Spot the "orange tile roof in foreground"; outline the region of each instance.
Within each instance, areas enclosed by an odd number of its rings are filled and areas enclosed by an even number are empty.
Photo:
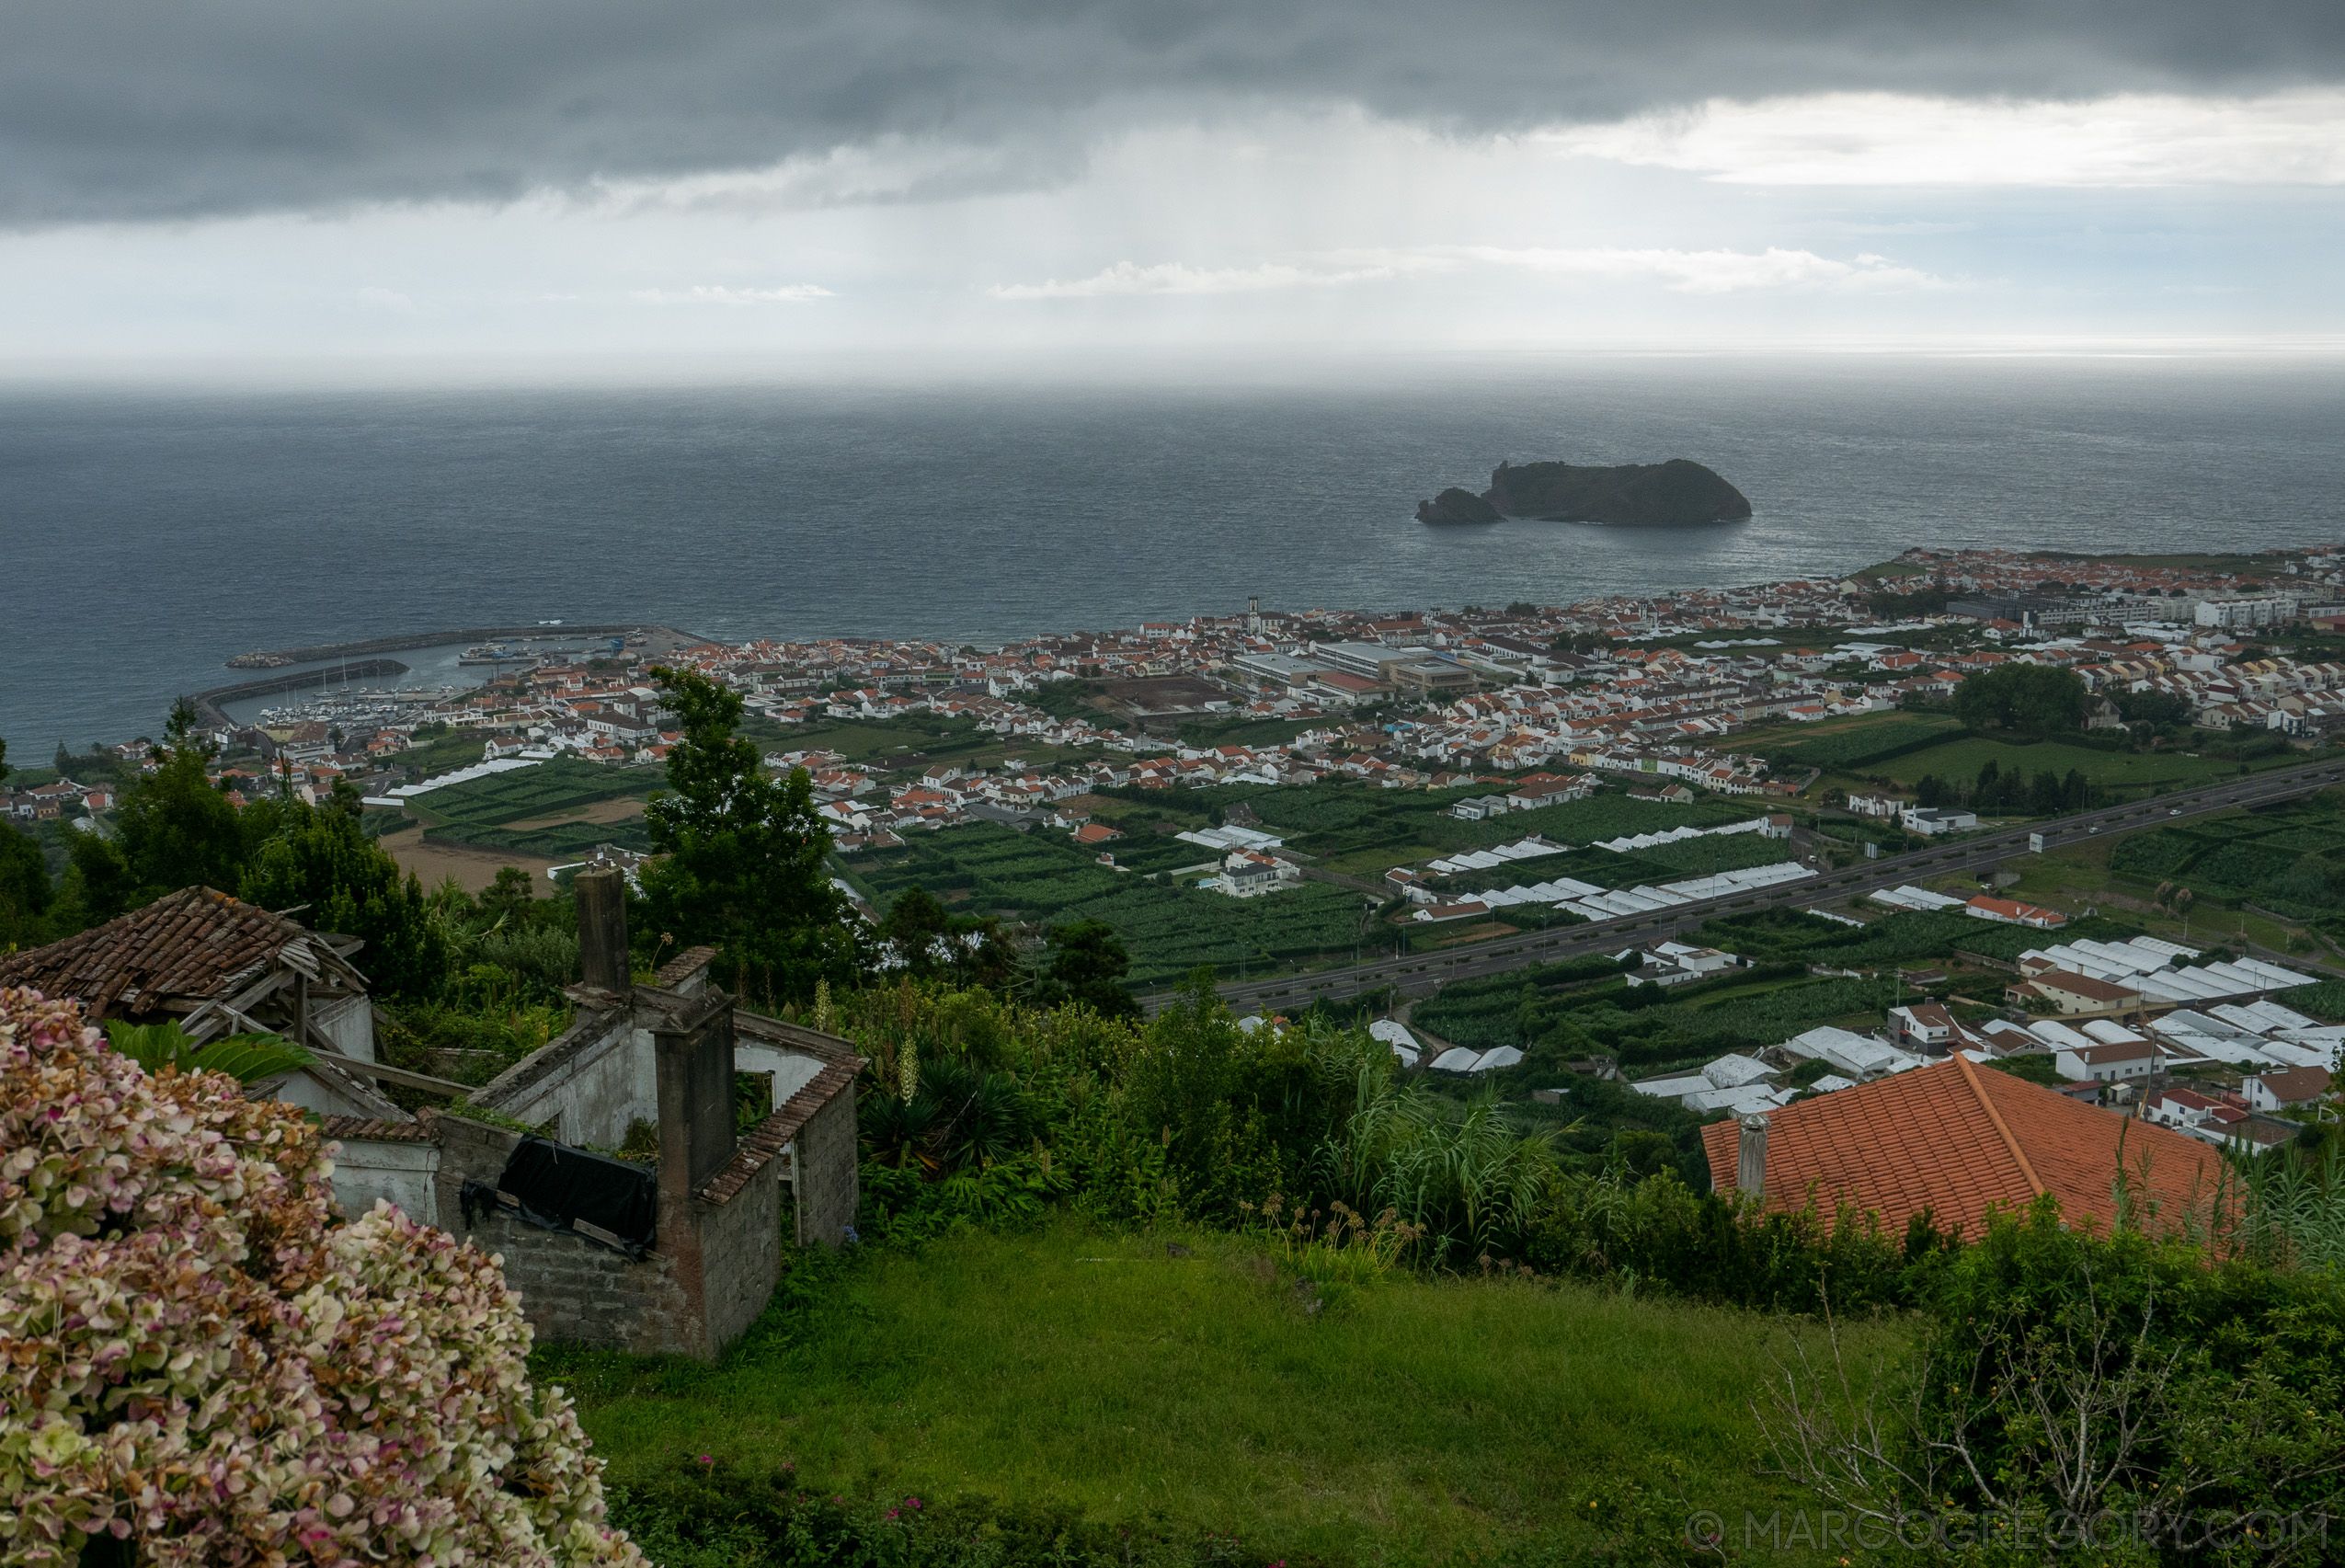
[[[2168,1221],[2208,1205],[2221,1161],[2213,1148],[2171,1130],[2082,1104],[2004,1072],[1979,1067],[1958,1054],[1947,1060],[1769,1112],[1765,1187],[1767,1207],[1783,1210],[1805,1206],[1813,1188],[1818,1207],[1828,1212],[1844,1201],[1878,1215],[1886,1229],[1901,1232],[1913,1215],[1929,1207],[1939,1222],[1977,1236],[1991,1206],[2019,1209],[2046,1191],[2055,1196],[2065,1219],[2112,1223],[2121,1133],[2124,1164]],[[1722,1193],[1735,1187],[1739,1125],[1729,1119],[1702,1129],[1714,1187]]]

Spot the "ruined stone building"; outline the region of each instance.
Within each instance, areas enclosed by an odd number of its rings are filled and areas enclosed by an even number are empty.
[[[785,1245],[841,1244],[858,1207],[855,1081],[863,1064],[842,1038],[745,1012],[707,976],[714,949],[686,952],[643,985],[631,979],[621,873],[605,867],[578,875],[582,968],[574,1026],[465,1098],[470,1111],[407,1115],[375,1088],[377,1081],[454,1087],[377,1062],[372,1007],[349,957],[360,945],[207,889],[192,888],[63,943],[0,961],[0,982],[81,999],[94,1019],[179,1020],[202,1038],[264,1027],[309,1045],[317,1065],[251,1089],[314,1110],[340,1148],[333,1185],[345,1213],[357,1215],[382,1199],[503,1257],[506,1276],[542,1337],[623,1349],[713,1356],[753,1321],[772,1295]],[[737,1073],[764,1079],[772,1111],[746,1134],[737,1133]],[[619,1149],[637,1122],[657,1129],[658,1164],[634,1165],[590,1150]]]

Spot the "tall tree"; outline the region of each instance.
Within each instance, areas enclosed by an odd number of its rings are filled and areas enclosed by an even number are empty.
[[[2033,779],[2030,807],[2031,813],[2040,816],[2056,815],[2065,807],[2067,792],[2060,775],[2046,768],[2037,772]]]
[[[928,978],[937,973],[949,960],[949,953],[943,941],[951,929],[951,921],[941,901],[917,884],[897,897],[878,928],[877,935],[888,944],[914,977]]]
[[[672,790],[654,795],[646,812],[655,856],[640,872],[646,938],[679,949],[704,943],[720,947],[722,978],[738,990],[767,1001],[810,998],[818,981],[850,982],[861,968],[857,935],[849,926],[850,912],[825,868],[831,836],[814,808],[808,774],[799,768],[782,780],[765,776],[756,747],[735,733],[743,709],[740,696],[695,670],[663,668],[652,671],[683,732],[666,762]]]
[[[0,823],[0,954],[45,940],[44,919],[51,905],[51,888],[40,842],[6,823]],[[0,738],[0,784],[8,775],[5,739]]]
[[[1047,936],[1052,956],[1036,998],[1047,1005],[1077,1001],[1110,1017],[1138,1018],[1141,1007],[1122,982],[1130,967],[1129,956],[1110,925],[1093,918],[1053,928]]]
[[[69,838],[67,868],[52,920],[53,934],[61,936],[109,920],[149,900],[141,897],[137,876],[119,845],[95,832],[74,832]]]
[[[356,819],[333,810],[311,811],[295,802],[282,830],[261,845],[240,881],[241,897],[272,910],[300,910],[299,920],[314,930],[359,936],[367,944],[351,959],[378,992],[394,998],[420,999],[436,991],[444,979],[448,963],[446,939],[430,915],[419,881],[411,872],[403,878],[398,864],[377,844],[367,839]]]
[[[205,775],[211,750],[195,732],[195,712],[184,698],[175,706],[166,727],[160,767],[124,791],[116,813],[117,834],[141,903],[195,884],[229,891],[238,885],[245,860],[245,841],[235,811]]]
[[[2001,727],[2038,736],[2077,728],[2084,716],[2087,696],[2083,682],[2075,671],[2029,663],[2013,663],[1968,678],[1956,691],[1953,705],[1965,725],[1974,728]]]

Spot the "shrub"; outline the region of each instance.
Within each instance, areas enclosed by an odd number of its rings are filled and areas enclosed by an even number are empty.
[[[603,1526],[600,1471],[565,1396],[533,1390],[524,1371],[531,1334],[495,1261],[384,1205],[347,1225],[333,1225],[327,1151],[296,1106],[245,1100],[231,1077],[166,1070],[153,1077],[83,1024],[78,1004],[0,990],[0,1537],[9,1562],[70,1564],[93,1536],[118,1558],[133,1544],[144,1562],[640,1563],[639,1552]]]
[[[1916,1276],[1927,1332],[1910,1364],[1858,1373],[1840,1361],[1785,1366],[1759,1410],[1778,1471],[1813,1488],[1854,1518],[1919,1536],[1933,1520],[1954,1525],[1988,1517],[2029,1525],[2039,1546],[2090,1528],[2096,1547],[2122,1537],[2125,1562],[2329,1562],[2326,1533],[2339,1510],[2345,1451],[2334,1411],[2344,1390],[2337,1347],[2345,1330],[2345,1297],[2332,1270],[2275,1271],[2236,1256],[2216,1263],[2189,1239],[2066,1225],[2048,1197],[2023,1215],[1993,1216],[1982,1238]],[[2015,1541],[1973,1560],[2014,1563],[2055,1560]]]

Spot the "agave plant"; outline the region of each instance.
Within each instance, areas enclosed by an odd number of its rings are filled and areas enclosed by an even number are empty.
[[[182,1072],[222,1072],[246,1085],[311,1064],[315,1059],[311,1052],[269,1032],[246,1033],[200,1044],[189,1036],[177,1022],[135,1026],[115,1020],[105,1026],[112,1050],[137,1062],[152,1076],[168,1068]]]

